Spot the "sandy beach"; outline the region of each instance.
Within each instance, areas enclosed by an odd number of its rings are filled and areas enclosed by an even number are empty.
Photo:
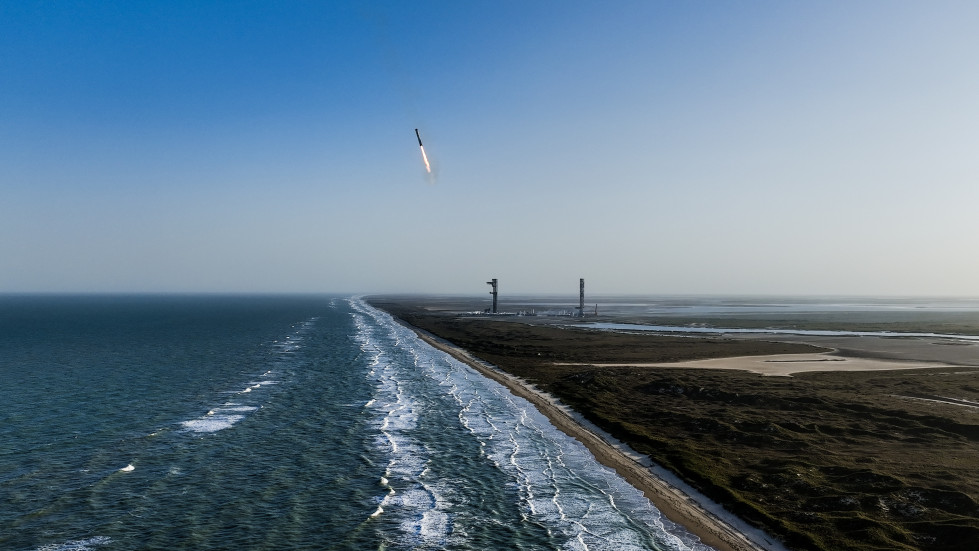
[[[832,336],[750,334],[703,337],[580,329],[543,318],[482,318],[412,300],[372,300],[432,344],[527,399],[559,429],[581,442],[601,462],[640,490],[670,519],[716,549],[767,549],[950,551],[972,549],[979,534],[979,459],[975,412],[979,406],[975,380],[979,373],[979,342],[944,337]]]
[[[685,491],[653,472],[643,457],[579,418],[552,397],[520,379],[495,368],[473,357],[465,351],[416,328],[411,327],[425,342],[447,353],[508,388],[513,394],[529,401],[560,430],[582,443],[600,463],[614,470],[631,484],[642,491],[651,502],[670,520],[683,526],[700,538],[702,542],[721,551],[783,551],[785,547],[759,530],[753,529],[705,498],[696,499],[690,490]]]

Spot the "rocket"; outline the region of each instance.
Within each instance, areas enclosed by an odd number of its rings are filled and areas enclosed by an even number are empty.
[[[431,175],[431,167],[426,154],[422,141],[420,137],[419,131],[416,127],[415,131],[418,142],[423,160],[427,171]]]

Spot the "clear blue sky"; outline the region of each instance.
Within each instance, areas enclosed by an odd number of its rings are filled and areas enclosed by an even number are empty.
[[[486,280],[499,277],[502,292],[576,292],[578,277],[585,277],[593,293],[682,293],[979,295],[979,3],[899,1],[381,2],[37,2],[0,0],[0,292],[62,291],[123,292],[487,292]],[[426,178],[413,130],[419,127],[437,177]]]

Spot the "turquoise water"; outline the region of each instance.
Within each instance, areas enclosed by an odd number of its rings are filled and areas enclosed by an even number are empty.
[[[665,521],[640,493],[599,464],[579,444],[556,430],[530,405],[446,355],[422,343],[413,333],[354,297],[32,297],[0,297],[0,548],[13,550],[244,549],[706,549],[689,534]]]

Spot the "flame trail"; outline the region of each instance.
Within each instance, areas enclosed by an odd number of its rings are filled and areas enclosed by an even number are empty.
[[[420,146],[420,148],[422,156],[426,169],[429,174],[431,173],[431,167],[423,146]]]
[[[422,157],[426,167],[427,172],[431,175],[431,168],[424,149],[420,135],[419,131],[416,127],[415,131],[416,137],[421,151]]]

